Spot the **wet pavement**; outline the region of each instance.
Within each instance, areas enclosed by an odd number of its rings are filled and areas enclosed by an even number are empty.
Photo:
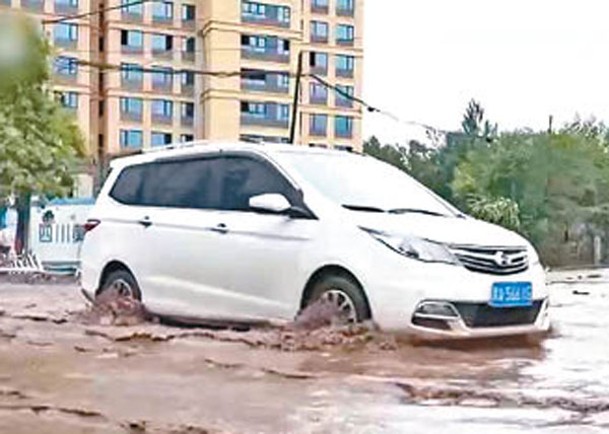
[[[215,432],[246,433],[318,433],[341,432],[368,433],[398,432],[419,433],[507,433],[528,431],[544,433],[600,433],[609,431],[609,314],[609,271],[552,273],[551,298],[554,332],[539,346],[503,340],[494,345],[437,347],[413,346],[369,329],[323,329],[310,332],[294,330],[256,330],[248,332],[172,327],[151,323],[124,327],[87,324],[79,314],[87,307],[74,283],[26,284],[0,282],[0,433],[192,433]]]

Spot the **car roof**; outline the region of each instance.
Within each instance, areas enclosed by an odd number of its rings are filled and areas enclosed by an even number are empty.
[[[110,164],[113,169],[155,161],[160,159],[181,156],[193,156],[227,151],[238,152],[250,152],[272,156],[273,154],[282,153],[313,155],[330,155],[335,156],[339,154],[345,155],[350,153],[339,150],[320,148],[314,148],[298,145],[267,143],[255,143],[232,141],[193,141],[195,142],[182,143],[153,148],[141,151],[134,155],[120,157],[113,160]]]

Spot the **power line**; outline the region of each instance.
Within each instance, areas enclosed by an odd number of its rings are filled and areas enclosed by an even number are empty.
[[[52,19],[42,20],[42,25],[49,24],[56,24],[79,19],[105,12],[127,8],[135,6],[154,1],[155,0],[133,0],[135,1],[114,6],[103,8],[88,12],[78,14],[68,15],[61,17]]]

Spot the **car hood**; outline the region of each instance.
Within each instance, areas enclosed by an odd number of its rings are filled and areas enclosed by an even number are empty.
[[[352,216],[360,227],[384,232],[394,235],[409,235],[447,244],[504,247],[524,247],[529,244],[523,237],[502,227],[469,217],[461,218],[450,218],[417,214],[404,214],[398,215],[349,211]]]

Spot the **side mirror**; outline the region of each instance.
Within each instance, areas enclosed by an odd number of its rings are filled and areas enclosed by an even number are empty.
[[[292,208],[289,202],[286,197],[281,194],[264,194],[256,196],[249,198],[249,207],[254,210],[273,213],[279,214],[282,213],[286,213]]]

